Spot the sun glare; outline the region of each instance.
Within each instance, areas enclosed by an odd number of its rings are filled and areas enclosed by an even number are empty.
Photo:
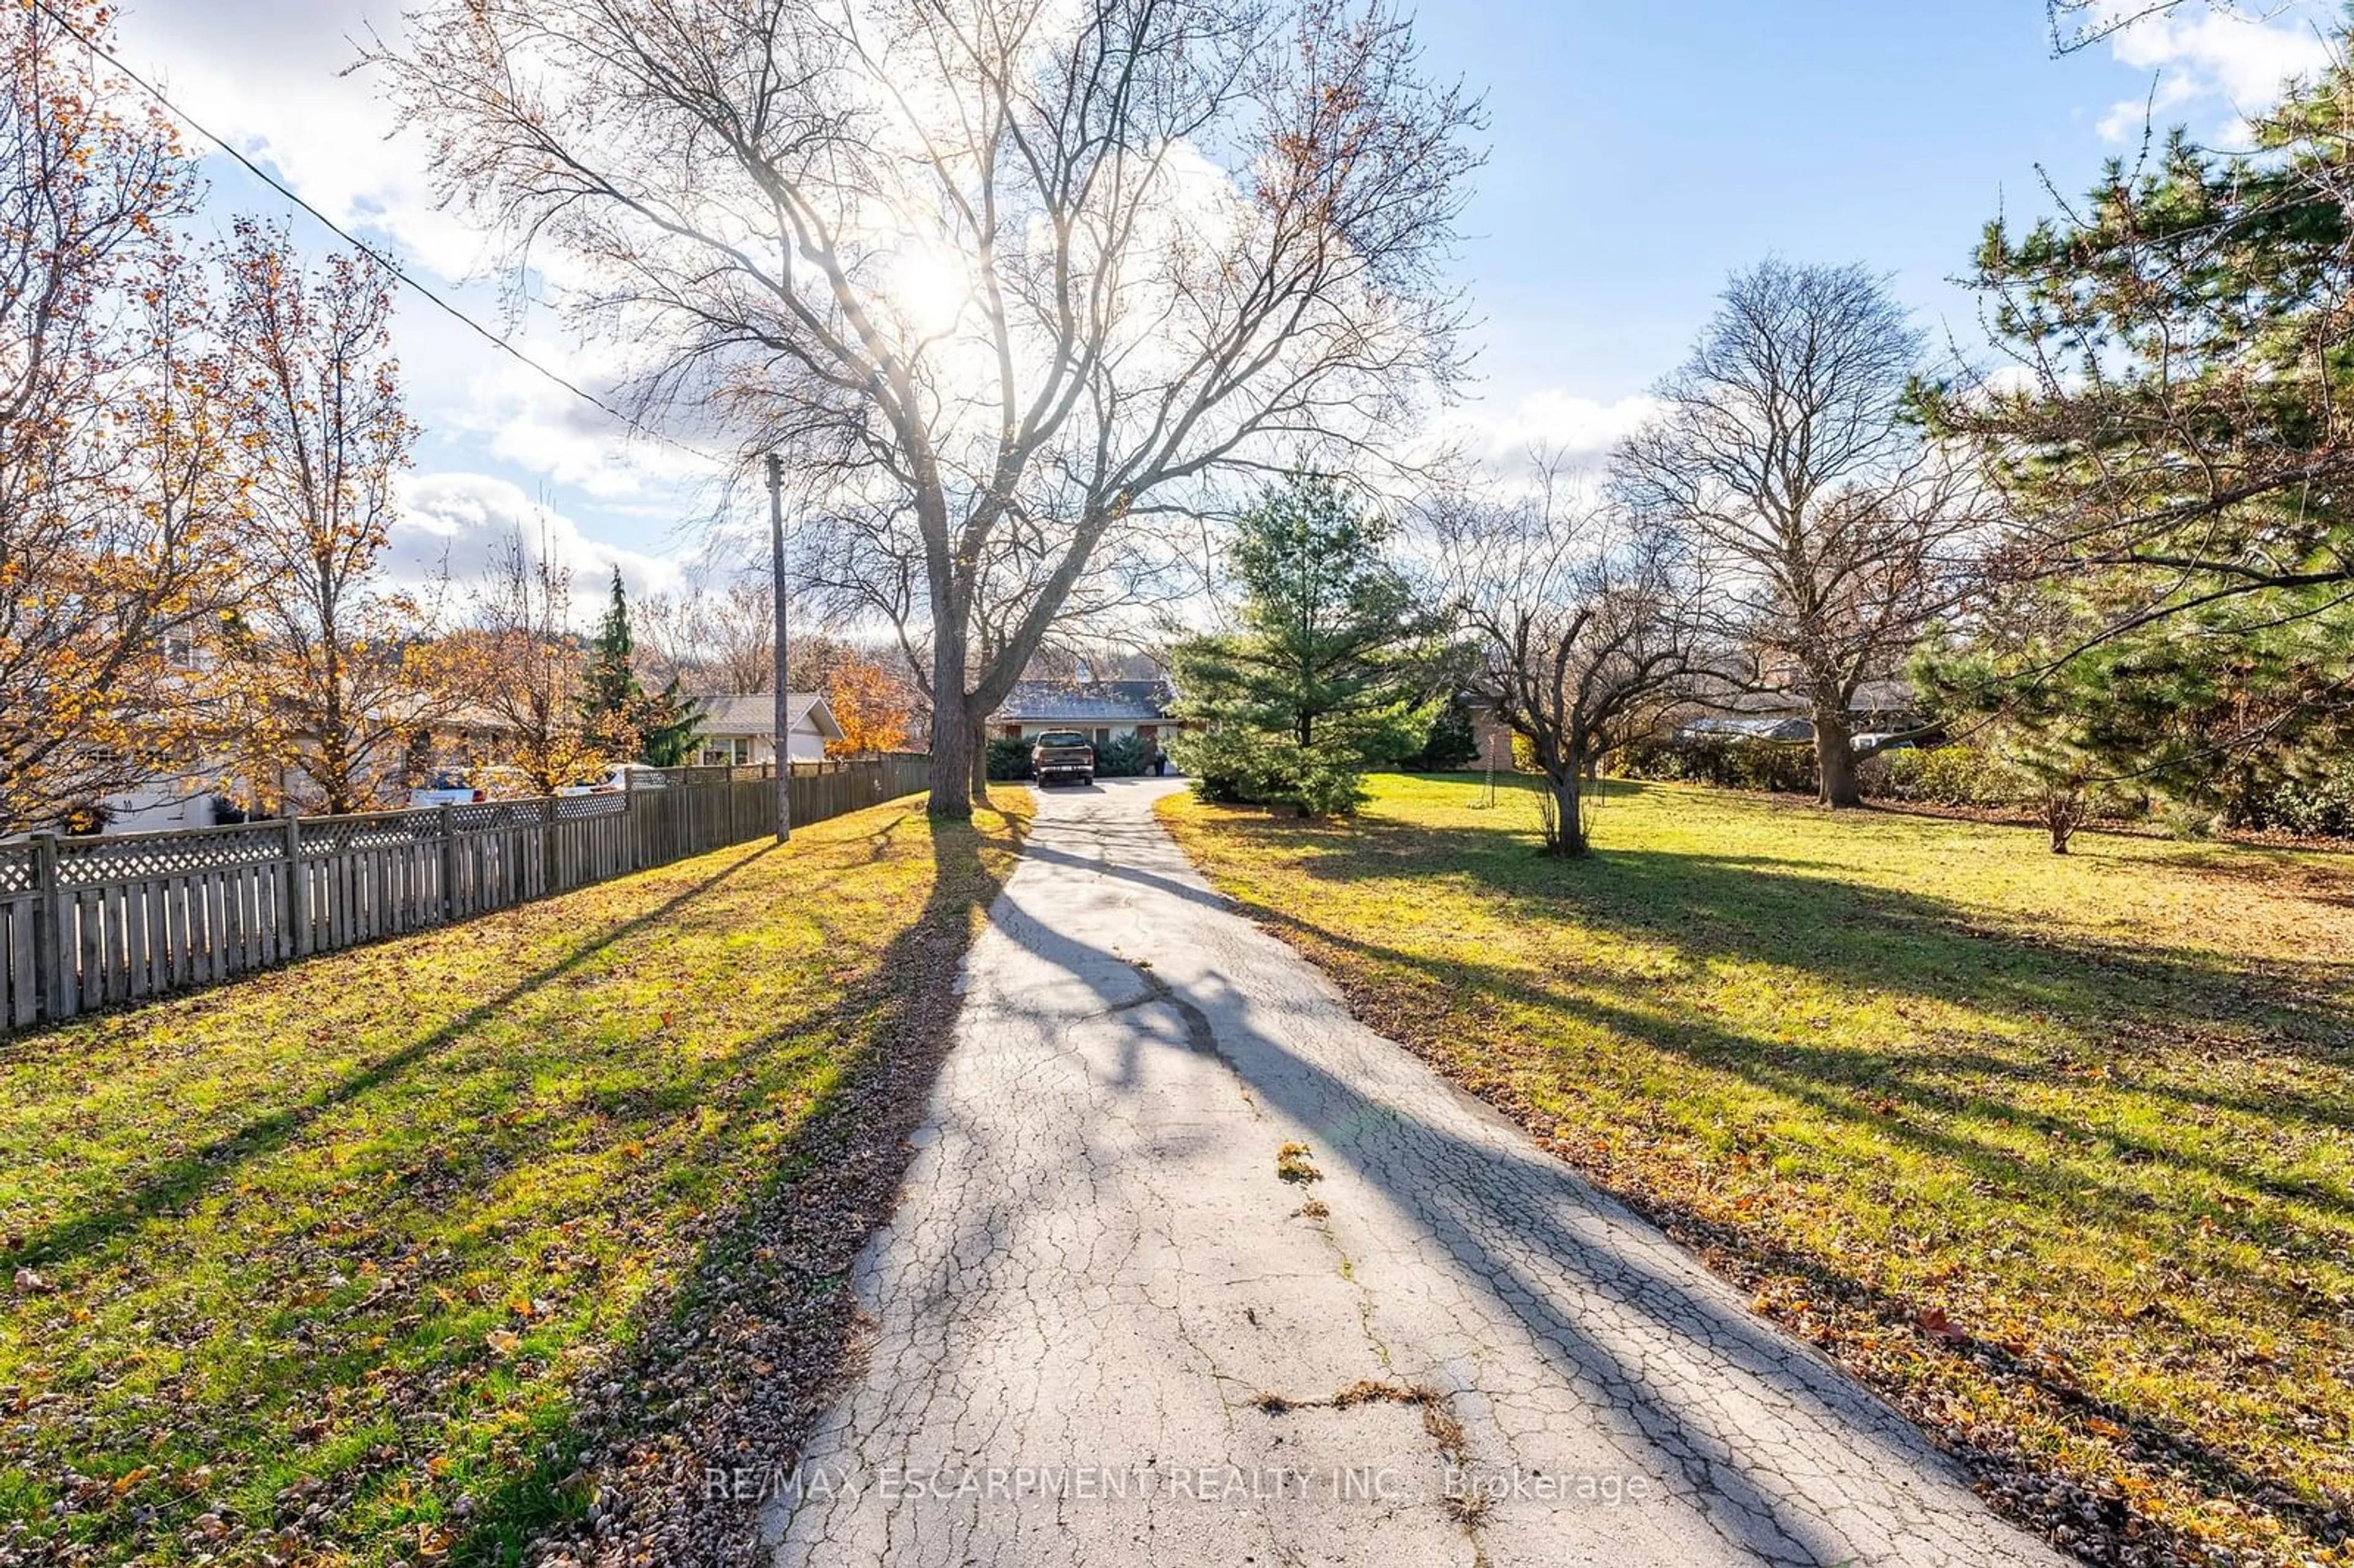
[[[968,268],[960,260],[925,247],[905,250],[891,266],[887,289],[892,301],[915,332],[928,336],[945,333],[953,328],[971,297],[972,282]]]

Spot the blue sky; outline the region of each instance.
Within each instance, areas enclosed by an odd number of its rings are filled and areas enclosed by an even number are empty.
[[[2318,56],[2319,0],[2251,22],[2190,7],[2169,19],[2055,59],[2040,0],[1426,0],[1419,29],[1432,66],[1485,93],[1493,152],[1467,218],[1461,277],[1479,320],[1482,387],[1466,418],[1501,453],[1536,440],[1596,450],[1639,413],[1641,391],[1681,356],[1727,273],[1769,254],[1880,268],[1927,325],[1976,343],[1972,301],[1954,282],[1988,217],[2044,211],[2039,164],[2072,193],[2090,184],[2104,156],[2134,150],[2145,101],[2216,137]],[[663,587],[703,545],[682,523],[705,506],[695,462],[623,440],[602,420],[413,301],[403,305],[399,335],[415,410],[427,427],[400,549],[412,561],[443,549],[462,572],[491,531],[521,523],[592,572],[618,564],[640,586]],[[327,210],[398,247],[421,273],[442,282],[463,277],[483,254],[462,227],[432,210],[414,149],[392,140],[366,77],[340,77],[366,27],[398,35],[391,0],[136,0],[122,26],[125,56]],[[227,159],[212,158],[217,220],[273,199]],[[586,379],[597,370],[539,322],[525,339],[530,353]],[[495,306],[487,289],[461,288],[460,297],[486,318]],[[332,238],[298,222],[297,235],[324,249]]]
[[[2072,185],[2086,184],[2103,150],[2094,128],[2113,101],[2147,89],[2147,80],[2101,49],[2052,59],[2043,16],[2031,0],[1915,4],[1692,0],[1682,5],[1626,5],[1586,0],[1546,6],[1486,0],[1429,11],[1426,32],[1433,58],[1487,88],[1495,151],[1469,219],[1469,274],[1490,321],[1489,366],[1501,387],[1549,386],[1608,402],[1639,387],[1680,356],[1728,271],[1776,250],[1798,260],[1862,260],[1891,272],[1908,303],[1967,321],[1968,300],[1945,281],[1962,270],[1980,225],[2007,201],[2041,207],[2034,166],[2048,163]]]

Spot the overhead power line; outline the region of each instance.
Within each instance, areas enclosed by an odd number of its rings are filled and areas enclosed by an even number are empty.
[[[386,251],[355,236],[224,137],[209,129],[169,97],[163,90],[56,9],[49,0],[32,0],[37,8],[134,84],[190,131],[225,153],[263,184],[376,263],[398,282],[415,292],[496,349],[557,387],[643,436],[724,469],[731,463],[653,428],[546,366],[482,323],[418,278]]]

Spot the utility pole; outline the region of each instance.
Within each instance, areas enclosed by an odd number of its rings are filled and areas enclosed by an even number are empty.
[[[790,792],[789,655],[789,602],[782,510],[783,463],[780,455],[771,452],[765,459],[770,510],[773,609],[775,772],[778,843],[789,842],[790,832]]]

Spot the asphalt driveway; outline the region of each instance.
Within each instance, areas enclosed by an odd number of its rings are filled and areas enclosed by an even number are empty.
[[[1805,1347],[1754,1316],[1731,1288],[1396,1045],[1351,1021],[1330,985],[1287,948],[1229,911],[1156,824],[1150,802],[1178,782],[1139,779],[1041,792],[1034,834],[968,962],[966,1004],[896,1217],[866,1252],[855,1283],[866,1323],[864,1372],[819,1427],[796,1474],[776,1478],[768,1519],[780,1564],[1606,1564],[1612,1568],[1747,1563],[2056,1564],[2052,1552],[1986,1512],[1959,1473],[1903,1421]]]

